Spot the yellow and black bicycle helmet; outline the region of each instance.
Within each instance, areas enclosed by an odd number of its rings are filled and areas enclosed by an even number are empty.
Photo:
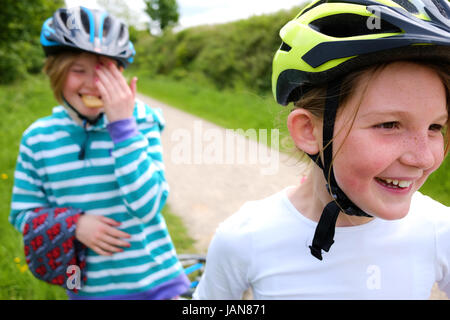
[[[305,90],[309,87],[326,83],[359,68],[375,64],[403,59],[415,59],[440,60],[450,64],[450,54],[448,48],[450,44],[450,8],[448,0],[316,0],[307,5],[296,17],[282,28],[280,33],[283,43],[275,55],[273,62],[272,87],[274,95],[278,103],[285,105],[300,98]]]
[[[315,0],[302,9],[298,15],[281,29],[282,45],[276,53],[273,62],[272,85],[274,97],[279,104],[285,105],[298,100],[312,87],[327,84],[327,98],[325,103],[323,133],[324,160],[322,164],[318,155],[309,155],[322,169],[326,180],[330,182],[326,187],[334,199],[324,209],[316,229],[311,247],[311,254],[322,261],[322,250],[328,252],[333,242],[336,221],[340,210],[350,215],[363,216],[371,216],[354,204],[337,185],[332,168],[332,142],[336,114],[339,103],[339,97],[342,77],[353,71],[376,64],[407,59],[433,61],[450,65],[450,8],[448,0]]]

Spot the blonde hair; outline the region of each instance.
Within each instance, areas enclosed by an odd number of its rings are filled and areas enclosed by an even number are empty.
[[[346,105],[346,102],[356,94],[358,88],[362,88],[361,98],[358,103],[355,113],[351,122],[352,126],[361,105],[364,96],[372,77],[383,70],[389,63],[384,63],[365,68],[348,74],[343,78],[340,97],[339,108]],[[325,103],[326,99],[327,85],[325,85],[313,88],[304,95],[301,99],[294,103],[294,107],[291,111],[300,108],[307,110],[313,114],[318,119],[323,120]],[[436,72],[441,79],[446,91],[446,97],[447,113],[450,114],[450,66],[432,62],[414,61],[410,61],[430,68]],[[450,124],[450,116],[443,130],[445,145],[445,156],[449,151],[450,132],[448,128]],[[302,151],[301,157],[301,161],[308,161],[309,157]],[[321,152],[332,143],[332,141],[326,146],[324,146]],[[337,149],[336,154],[340,151]],[[348,131],[346,136],[350,133]]]
[[[65,51],[58,54],[47,57],[43,70],[45,74],[49,77],[51,89],[52,89],[55,98],[59,103],[63,104],[63,97],[62,93],[66,80],[68,72],[70,67],[73,63],[82,53],[78,52]]]

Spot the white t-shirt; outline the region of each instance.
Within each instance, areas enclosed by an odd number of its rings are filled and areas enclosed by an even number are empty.
[[[209,248],[206,267],[203,277],[194,295],[194,299],[241,299],[243,292],[251,286],[255,299],[429,299],[433,284],[437,281],[441,289],[450,297],[450,208],[445,206],[418,192],[413,196],[410,212],[402,220],[388,221],[376,218],[365,224],[351,227],[337,227],[332,247],[328,253],[324,252],[322,262],[312,256],[308,247],[312,242],[317,223],[303,216],[288,200],[287,188],[263,200],[248,202],[236,213],[219,226]]]

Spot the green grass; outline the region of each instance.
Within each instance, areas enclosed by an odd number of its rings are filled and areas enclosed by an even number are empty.
[[[52,108],[55,104],[52,94],[48,87],[47,81],[42,77],[30,77],[25,81],[12,85],[0,86],[0,130],[1,134],[0,147],[2,154],[0,161],[0,172],[3,176],[0,180],[0,299],[67,299],[63,289],[55,286],[51,286],[34,278],[29,270],[21,271],[19,267],[25,265],[22,236],[8,221],[14,172],[21,136],[24,130],[36,119],[50,113]],[[17,258],[21,260],[18,264],[13,260]]]
[[[26,80],[16,84],[5,86],[0,86],[0,148],[1,152],[0,163],[0,299],[12,299],[16,300],[29,299],[37,300],[44,299],[68,299],[63,288],[47,284],[34,278],[30,271],[24,268],[25,262],[22,236],[8,221],[14,172],[21,137],[24,130],[32,123],[39,118],[50,114],[53,107],[56,103],[49,88],[47,79],[41,75],[36,77],[30,77]],[[178,252],[194,252],[194,241],[188,234],[180,218],[171,212],[167,205],[163,210],[163,214],[166,220],[170,234]]]
[[[172,212],[171,211],[170,206],[167,205],[163,208],[162,213],[164,217],[171,237],[174,243],[177,253],[195,253],[195,247],[194,249],[195,242],[192,237],[190,237],[186,228],[183,223],[181,218]]]
[[[267,129],[269,134],[271,129],[278,129],[282,137],[287,135],[286,126],[278,119],[285,119],[287,108],[281,108],[274,100],[271,94],[262,95],[253,93],[247,90],[232,90],[228,89],[220,91],[204,82],[197,83],[188,79],[177,81],[167,77],[151,77],[137,73],[138,77],[138,90],[142,93],[216,124],[227,129]],[[267,139],[270,146],[271,139],[269,135]]]
[[[263,97],[247,91],[236,91],[226,90],[220,91],[207,85],[197,84],[193,82],[185,81],[178,82],[167,78],[162,78],[153,79],[140,77],[138,82],[140,92],[148,95],[207,120],[211,121],[223,127],[232,129],[265,128],[269,129],[274,128],[273,120],[276,113],[280,108],[273,101],[273,97]]]

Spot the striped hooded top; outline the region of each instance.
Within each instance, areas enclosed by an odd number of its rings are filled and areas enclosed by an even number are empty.
[[[109,123],[105,115],[95,125],[82,125],[71,116],[68,110],[62,106],[55,107],[51,116],[37,120],[23,134],[16,167],[11,209],[9,220],[17,230],[23,232],[24,225],[30,215],[35,214],[34,209],[42,207],[71,207],[83,210],[85,214],[101,215],[120,222],[119,229],[131,235],[129,242],[132,246],[110,256],[102,256],[89,249],[87,253],[87,281],[76,295],[85,298],[96,297],[133,296],[158,292],[158,288],[166,288],[168,283],[173,283],[177,288],[172,296],[182,293],[189,285],[177,256],[163,217],[160,212],[165,203],[169,189],[165,178],[160,134],[164,127],[164,121],[159,110],[152,109],[141,101],[136,100],[133,119],[128,119],[127,125],[119,127],[116,123]]]

